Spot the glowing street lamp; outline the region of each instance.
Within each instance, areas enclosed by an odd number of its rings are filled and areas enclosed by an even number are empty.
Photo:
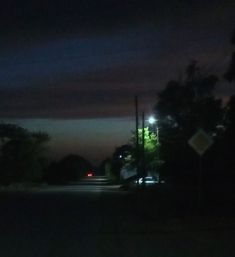
[[[160,163],[160,151],[159,146],[160,148],[159,132],[158,121],[154,116],[150,116],[148,119],[148,123],[151,125],[156,124],[156,129],[157,145],[157,160],[159,166]],[[160,175],[158,172],[159,179],[160,181]]]
[[[142,166],[142,182],[143,180],[142,186],[145,187],[145,180],[146,172],[145,168],[146,170],[145,163],[145,134],[144,136],[145,130],[145,113],[143,110],[142,117],[142,162],[141,160]],[[154,116],[150,116],[147,120],[149,124],[154,125],[157,121]],[[159,141],[158,136],[158,126],[157,129],[157,145]],[[159,152],[158,154],[158,161],[159,159]]]
[[[157,119],[153,116],[151,116],[148,118],[148,122],[150,125],[157,124],[157,123]],[[157,142],[158,145],[159,143],[159,131],[158,124],[156,127]]]
[[[151,125],[156,123],[157,120],[156,120],[154,116],[150,116],[148,119],[149,124],[151,124]]]

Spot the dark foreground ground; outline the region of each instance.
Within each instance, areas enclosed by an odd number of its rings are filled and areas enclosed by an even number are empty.
[[[24,193],[9,193],[0,195],[0,257],[73,257],[77,256],[86,257],[123,257],[127,256],[144,257],[235,257],[235,221],[231,207],[223,207],[221,201],[209,208],[204,209],[199,216],[194,200],[190,197],[182,201],[183,192],[175,197],[165,191],[145,192],[123,192],[114,187],[97,183],[93,184],[85,183],[85,184],[55,187],[49,187],[40,191]]]

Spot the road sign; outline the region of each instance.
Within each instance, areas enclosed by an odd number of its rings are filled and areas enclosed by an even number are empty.
[[[213,143],[213,140],[211,136],[206,133],[203,129],[200,129],[190,138],[188,142],[191,147],[201,156],[208,150]]]

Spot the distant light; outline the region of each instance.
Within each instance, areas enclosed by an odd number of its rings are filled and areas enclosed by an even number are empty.
[[[119,155],[120,160],[123,156],[121,155]]]
[[[92,177],[93,175],[93,173],[92,172],[88,172],[87,175],[87,177]]]
[[[156,120],[154,116],[150,116],[148,120],[149,123],[152,124],[156,123]]]

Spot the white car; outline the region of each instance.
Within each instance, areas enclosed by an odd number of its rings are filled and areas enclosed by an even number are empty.
[[[147,185],[151,185],[159,183],[158,182],[155,178],[151,176],[147,176],[146,178],[145,176],[145,184]],[[136,180],[135,183],[138,184],[136,183],[142,184],[143,182],[143,178],[139,178],[139,180]]]

